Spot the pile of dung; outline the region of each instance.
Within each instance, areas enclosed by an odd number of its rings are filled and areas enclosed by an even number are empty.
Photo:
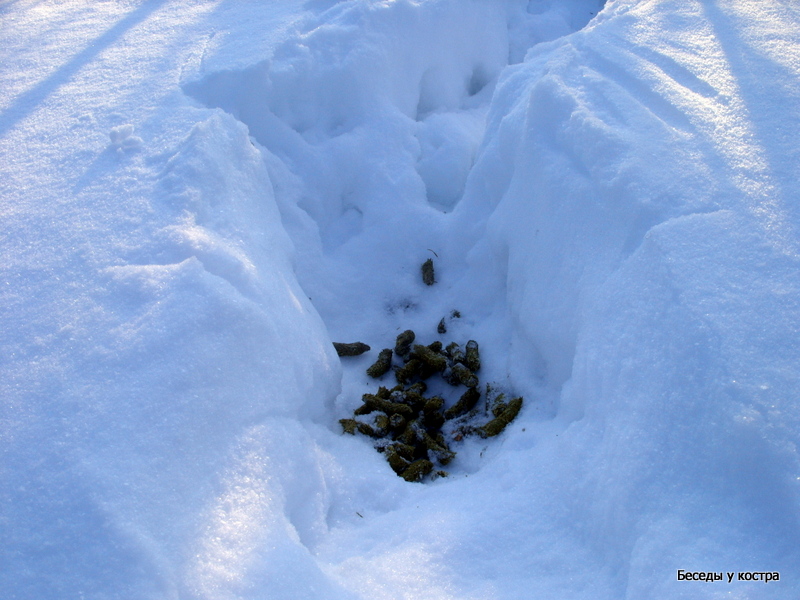
[[[490,400],[491,388],[487,385],[483,411],[478,405],[481,395],[477,373],[480,369],[479,345],[471,339],[463,348],[456,341],[444,347],[440,340],[428,345],[413,344],[416,336],[412,330],[406,330],[397,337],[395,347],[381,350],[376,362],[367,369],[367,374],[374,378],[382,378],[392,369],[398,384],[390,389],[381,385],[374,394],[363,394],[363,404],[354,411],[354,418],[339,420],[345,433],[366,435],[374,439],[377,451],[383,453],[392,469],[406,481],[421,481],[427,476],[446,476],[447,472],[440,469],[450,463],[456,455],[446,442],[443,426],[450,433],[452,441],[460,441],[473,434],[486,438],[498,435],[519,413],[524,400],[520,397],[505,402],[503,393]],[[466,388],[457,401],[447,408],[445,399],[437,395],[426,397],[429,379],[437,374],[451,386]],[[492,418],[480,425],[476,423],[488,414]]]

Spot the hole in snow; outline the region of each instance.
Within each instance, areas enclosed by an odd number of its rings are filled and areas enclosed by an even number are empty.
[[[467,85],[467,92],[470,97],[474,96],[481,92],[486,87],[490,81],[491,77],[483,66],[476,66]]]
[[[456,108],[458,99],[452,93],[448,94],[447,88],[442,84],[443,76],[437,68],[431,68],[424,73],[421,79],[419,87],[419,98],[416,110],[416,120],[421,121],[428,115],[437,110],[446,110]]]

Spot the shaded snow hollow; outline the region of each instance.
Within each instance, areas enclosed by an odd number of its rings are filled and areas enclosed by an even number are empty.
[[[800,8],[787,0],[449,0],[227,2],[47,3],[20,0],[0,7],[0,249],[0,403],[0,590],[16,599],[493,599],[796,598],[800,589],[798,350],[798,172]],[[341,436],[339,424],[375,386],[363,371],[407,327],[433,342],[438,321],[454,309],[461,312],[443,339],[482,344],[481,380],[525,396],[525,408],[498,440],[463,442],[448,478],[421,485],[401,481],[364,438]],[[676,570],[780,572],[779,582],[678,582]],[[340,361],[330,341],[370,343],[371,354]],[[418,267],[433,256],[438,283],[425,287]]]

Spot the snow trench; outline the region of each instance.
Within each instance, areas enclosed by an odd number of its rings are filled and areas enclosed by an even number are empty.
[[[309,18],[268,59],[242,70],[218,70],[183,85],[185,92],[210,107],[220,107],[245,124],[267,161],[286,230],[295,243],[297,276],[335,339],[359,338],[371,344],[387,344],[397,326],[429,329],[455,308],[470,307],[462,336],[483,320],[486,335],[507,347],[510,329],[503,316],[486,322],[487,301],[456,286],[467,266],[467,253],[484,233],[477,233],[489,213],[470,209],[465,220],[454,215],[485,141],[487,116],[495,89],[509,64],[521,62],[530,48],[580,29],[603,7],[598,0],[534,1],[524,2],[337,3]],[[564,381],[547,381],[545,361],[535,347],[527,349],[536,376],[524,382],[532,393],[537,388],[558,388]],[[428,257],[436,259],[438,287],[429,293],[420,286],[419,267]],[[504,303],[502,261],[490,265],[499,303]],[[509,378],[502,351],[496,359],[497,378]],[[501,172],[472,185],[497,185]]]
[[[499,446],[462,447],[450,479],[417,490],[375,474],[386,465],[344,447],[353,440],[332,442],[341,471],[330,487],[324,535],[308,546],[323,571],[356,597],[419,598],[522,598],[535,588],[542,597],[599,598],[688,597],[672,583],[676,570],[701,561],[705,570],[747,569],[749,555],[789,572],[795,555],[797,483],[782,474],[798,472],[793,433],[769,428],[793,414],[788,404],[768,418],[759,386],[771,367],[740,348],[744,337],[758,335],[756,322],[743,317],[738,283],[753,261],[782,262],[781,251],[767,249],[770,232],[749,208],[767,191],[736,157],[760,152],[746,138],[719,138],[719,130],[746,117],[736,101],[738,74],[707,30],[721,23],[699,3],[611,1],[597,17],[598,2],[340,2],[310,18],[269,58],[244,70],[218,70],[184,85],[185,93],[244,122],[265,159],[285,229],[294,243],[295,274],[335,341],[361,340],[376,349],[389,346],[398,332],[410,327],[431,342],[439,319],[457,308],[464,318],[450,323],[449,337],[482,343],[485,379],[525,396],[527,406]],[[342,390],[331,408],[330,423],[352,411],[370,385],[363,373],[371,357],[343,363]],[[763,300],[775,348],[789,349],[791,342],[778,333],[791,312],[782,298]],[[433,256],[439,283],[428,289],[420,281],[419,264]],[[788,392],[791,378],[780,376],[771,383]],[[785,265],[758,277],[780,279]]]

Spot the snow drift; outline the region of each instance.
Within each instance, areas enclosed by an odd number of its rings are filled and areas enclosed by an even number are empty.
[[[3,216],[2,547],[0,582],[11,598],[601,598],[796,597],[798,590],[798,358],[797,138],[799,10],[788,2],[532,0],[314,1],[259,7],[222,3],[103,4],[102,9],[17,3],[0,9],[4,23],[0,126]],[[431,342],[439,319],[457,307],[448,336],[481,341],[484,380],[525,395],[525,409],[496,444],[463,443],[450,477],[423,485],[402,482],[364,440],[341,436],[337,423],[372,385],[362,372],[374,356],[338,361],[329,342],[361,340],[378,350],[409,326]],[[781,572],[778,582],[678,582],[676,570]],[[419,264],[435,256],[438,283],[430,288],[419,282]]]

